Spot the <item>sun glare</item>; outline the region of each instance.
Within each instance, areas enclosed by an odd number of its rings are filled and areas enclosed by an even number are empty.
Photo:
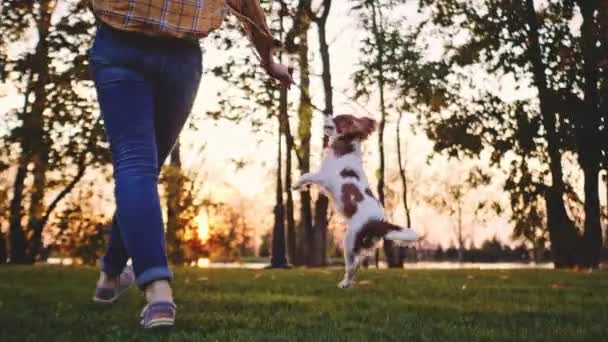
[[[196,265],[200,268],[208,268],[210,265],[210,259],[206,258],[199,258]]]
[[[208,216],[205,210],[202,210],[196,218],[195,221],[198,227],[197,232],[198,236],[201,241],[201,242],[205,242],[207,240],[209,232],[209,227]]]

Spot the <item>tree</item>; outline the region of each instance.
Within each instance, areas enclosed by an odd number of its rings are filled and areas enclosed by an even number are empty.
[[[333,115],[333,93],[331,67],[331,62],[329,45],[327,41],[327,33],[326,29],[332,3],[332,0],[323,0],[319,10],[320,14],[313,14],[313,20],[317,27],[319,43],[319,52],[321,57],[322,69],[322,79],[324,91],[324,115],[329,116]],[[314,222],[315,242],[316,249],[314,253],[316,257],[315,264],[320,265],[326,265],[328,225],[328,212],[329,198],[320,192],[315,202]],[[325,148],[328,143],[328,138],[323,135],[322,147]]]
[[[407,228],[412,228],[412,224],[411,217],[410,207],[408,199],[408,185],[406,177],[405,165],[405,161],[402,153],[401,138],[401,124],[402,120],[403,112],[399,112],[399,116],[397,120],[396,127],[397,161],[399,169],[399,177],[401,182],[402,188],[402,198]],[[398,261],[403,264],[404,255],[404,251],[403,247],[399,247]]]
[[[606,129],[605,123],[608,122],[608,4],[604,1],[599,1],[596,20],[598,33],[596,37],[601,45],[597,49],[597,56],[596,65],[598,69],[599,79],[599,111],[604,128],[600,130],[600,141],[606,142],[606,137],[608,137],[608,129]],[[601,168],[605,171],[603,179],[608,180],[608,147],[602,146]],[[604,192],[608,195],[608,181],[605,181],[605,187]],[[608,230],[603,238],[608,242]],[[608,211],[608,203],[606,207]]]
[[[265,75],[257,73],[258,67],[251,63],[251,58],[239,53],[229,57],[224,65],[213,68],[215,76],[226,78],[242,94],[241,98],[246,98],[246,101],[235,101],[234,90],[217,93],[220,98],[220,110],[209,113],[215,118],[222,118],[234,121],[250,120],[255,131],[268,129],[263,120],[276,117],[277,121],[277,160],[274,217],[271,267],[287,267],[287,262],[285,255],[285,222],[287,213],[287,223],[289,243],[288,253],[295,253],[295,224],[293,216],[293,201],[290,193],[287,194],[287,204],[284,203],[284,190],[291,187],[291,155],[294,145],[287,113],[288,104],[286,91],[280,91],[274,81]],[[275,25],[270,25],[270,31],[282,38],[284,34],[284,19],[289,13],[285,3],[281,2],[278,19],[278,30]],[[235,43],[236,39],[229,35],[223,38],[215,36],[222,50],[234,50],[244,47],[240,44]],[[263,119],[248,114],[252,108],[262,108],[266,115]],[[285,188],[283,187],[282,154],[286,156]],[[284,51],[278,42],[275,48],[279,48],[280,57],[282,61]],[[229,22],[228,27],[234,33],[236,26],[234,22]],[[283,153],[282,143],[283,136],[286,141],[286,152]],[[266,11],[271,14],[273,10],[272,2]],[[294,258],[290,255],[290,261],[294,263]]]
[[[322,79],[324,88],[325,104],[324,114],[329,115],[333,113],[333,91],[331,79],[330,53],[327,41],[326,27],[331,7],[331,0],[323,0],[318,10],[313,11],[310,0],[300,0],[297,4],[293,19],[293,24],[285,39],[285,46],[288,52],[297,55],[300,79],[299,85],[300,95],[298,111],[298,131],[299,143],[298,147],[288,143],[288,157],[293,147],[298,160],[298,167],[301,173],[308,172],[310,167],[310,151],[311,129],[313,107],[310,94],[310,63],[308,53],[308,32],[313,21],[316,25],[318,30],[319,44],[322,66]],[[298,263],[310,266],[321,266],[326,265],[327,221],[328,198],[320,193],[315,202],[313,216],[310,192],[304,190],[300,195],[300,234],[299,257]],[[288,230],[290,226],[291,195],[288,194],[287,208],[288,212]],[[289,171],[287,179],[291,185],[291,177]],[[323,148],[327,143],[325,137],[323,137]],[[286,165],[289,169],[291,165],[289,161]],[[282,1],[283,6],[287,7]]]
[[[286,146],[285,159],[285,188],[287,192],[285,206],[287,238],[287,250],[290,262],[295,265],[300,263],[297,257],[297,238],[294,206],[293,193],[291,190],[292,184],[292,156],[294,152],[293,139],[291,136],[291,131],[289,123],[289,117],[285,115],[283,120],[284,124],[283,136],[285,137]]]
[[[7,259],[6,241],[5,234],[4,232],[0,232],[0,264],[2,264],[6,263]]]
[[[298,105],[298,120],[297,135],[299,139],[299,143],[295,150],[298,161],[298,170],[303,174],[310,171],[310,149],[312,114],[313,110],[310,95],[310,69],[308,35],[312,19],[311,0],[299,0],[296,7],[292,27],[287,33],[285,39],[285,47],[289,53],[296,54],[298,63],[300,97]],[[316,266],[313,254],[315,247],[315,235],[313,224],[312,208],[310,192],[308,190],[300,192],[300,243],[298,247],[299,262],[310,266]]]
[[[452,222],[452,228],[456,241],[458,251],[457,254],[459,263],[464,261],[466,240],[471,238],[474,234],[470,226],[482,221],[491,213],[500,213],[502,209],[499,203],[483,196],[477,190],[491,183],[491,178],[488,174],[484,173],[479,166],[472,167],[462,166],[460,169],[452,167],[452,172],[446,175],[442,181],[434,181],[440,186],[436,188],[430,187],[426,192],[425,201],[437,210],[450,216]],[[470,217],[469,221],[465,221],[466,217]]]
[[[20,1],[6,0],[1,9],[3,19],[0,28],[1,34],[12,42],[32,42],[25,37],[25,32],[35,32],[38,38],[33,48],[14,58],[9,58],[6,54],[7,45],[2,47],[2,59],[7,60],[3,70],[7,75],[7,81],[13,83],[22,92],[24,99],[23,108],[11,112],[20,123],[12,128],[6,140],[18,154],[10,210],[10,239],[11,263],[33,262],[41,251],[44,228],[54,210],[65,196],[73,189],[89,167],[109,162],[109,155],[102,143],[103,133],[100,121],[95,119],[94,101],[87,92],[91,87],[88,77],[86,51],[94,24],[85,1],[73,1],[68,3],[64,13],[58,13],[55,1]],[[46,195],[48,189],[58,189],[57,195],[45,204]],[[65,169],[74,176],[67,177],[53,174],[53,169]],[[24,201],[29,191],[28,209],[24,211]],[[25,182],[29,173],[32,178],[31,188]],[[22,226],[23,218],[27,218],[26,227]],[[56,13],[58,21],[50,20]]]
[[[223,203],[213,203],[206,207],[209,218],[209,236],[204,244],[212,259],[219,259],[233,261],[239,260],[243,254],[250,254],[252,247],[252,234],[251,227],[247,225],[247,222],[242,214],[242,210],[235,209],[230,205]]]
[[[548,239],[546,227],[547,225],[547,217],[543,199],[543,191],[524,158],[522,162],[512,169],[516,173],[509,176],[505,183],[504,188],[509,194],[510,199],[511,219],[514,225],[513,234],[513,238],[522,240],[531,244],[536,263],[540,261],[545,250]]]
[[[284,154],[285,160],[285,171],[283,176],[281,173],[281,168],[277,167],[277,183],[275,208],[282,206],[283,219],[281,222],[285,225],[282,229],[286,229],[286,246],[289,262],[295,265],[300,264],[297,255],[297,239],[293,193],[291,190],[292,184],[292,169],[293,165],[292,158],[295,148],[295,144],[291,129],[290,118],[288,114],[289,105],[286,92],[283,88],[280,93],[279,104],[279,112],[277,117],[279,126],[278,147],[278,166],[282,162],[281,155],[281,148],[282,138],[285,142],[285,150]],[[285,54],[286,50],[283,46],[284,37],[286,32],[285,25],[285,19],[290,16],[290,10],[286,2],[281,0],[278,12],[279,22],[279,31],[278,31],[281,47],[279,51],[279,58],[281,63],[285,62]],[[277,216],[282,211],[275,211],[275,228],[281,229],[276,223],[281,219]],[[284,188],[278,186],[281,181],[284,175]],[[283,190],[286,191],[285,202],[283,202]]]
[[[440,211],[445,212],[451,217],[456,216],[456,220],[452,227],[455,235],[457,247],[457,258],[458,262],[464,262],[465,240],[469,235],[465,236],[462,216],[464,196],[465,196],[463,183],[448,184],[446,191],[441,191],[443,195],[438,194],[434,194],[426,200],[434,206],[434,207]]]
[[[165,185],[165,198],[167,214],[166,236],[167,246],[167,256],[172,263],[179,265],[187,264],[198,259],[202,242],[199,233],[201,229],[207,228],[198,226],[202,224],[207,225],[201,219],[204,209],[212,205],[210,199],[203,198],[201,186],[203,175],[202,166],[203,162],[199,160],[195,168],[187,169],[182,167],[181,156],[181,144],[177,143],[171,153],[169,164],[164,167],[159,182]],[[204,155],[206,144],[201,144],[197,150],[196,155]],[[192,150],[192,146],[187,146]]]
[[[4,213],[0,218],[0,265],[6,263],[7,259],[7,245],[6,236],[4,230],[4,225],[5,221]],[[0,200],[0,212],[6,213],[8,208],[8,193],[5,189],[4,184],[0,184]]]
[[[110,218],[99,212],[98,207],[104,200],[96,189],[100,185],[98,181],[93,180],[71,193],[66,199],[63,206],[56,215],[53,226],[49,233],[52,234],[52,243],[42,253],[46,255],[56,254],[75,258],[87,265],[96,265],[106,249],[107,228],[110,223]]]
[[[258,253],[257,255],[264,258],[269,257],[271,256],[270,247],[270,241],[272,238],[270,232],[266,232],[268,233],[263,234],[261,238],[261,243],[258,249]]]
[[[406,176],[405,165],[405,161],[402,153],[401,132],[400,128],[402,119],[402,112],[400,112],[396,125],[396,134],[397,156],[397,160],[399,168],[399,176],[401,181],[402,187],[402,198],[406,220],[406,224],[408,228],[412,228],[411,215],[410,208],[408,198],[408,186]]]
[[[442,82],[436,81],[447,75],[448,70],[444,63],[426,61],[421,50],[415,45],[421,31],[417,28],[407,27],[405,19],[393,17],[398,4],[392,1],[367,0],[356,2],[353,8],[358,14],[364,29],[370,34],[362,39],[360,51],[361,55],[359,66],[354,75],[355,99],[362,98],[370,99],[377,95],[380,118],[378,128],[379,169],[377,171],[379,200],[384,204],[385,192],[385,172],[386,166],[384,132],[388,118],[398,113],[411,112],[421,113],[431,108],[437,110],[444,107],[446,103],[446,91]],[[399,267],[402,263],[401,258],[396,255],[390,241],[384,241],[386,257],[390,267]],[[398,156],[400,156],[400,141],[398,141]],[[400,131],[397,135],[400,140]]]
[[[291,261],[295,261],[295,224],[293,216],[293,200],[291,196],[291,157],[292,151],[291,138],[291,133],[288,122],[289,118],[287,112],[288,106],[287,89],[281,87],[280,91],[278,120],[277,149],[276,195],[274,213],[274,225],[272,233],[272,237],[271,268],[288,268],[288,263],[286,256],[286,241],[285,237],[286,207],[283,196],[284,192],[282,180],[283,175],[282,172],[282,141],[285,136],[287,148],[286,154],[286,173],[285,177],[286,181],[285,188],[288,192],[287,205],[288,209],[287,216],[288,233],[291,240],[288,249]],[[284,17],[288,14],[286,4],[281,2],[279,12],[279,38],[282,42],[284,31]],[[283,50],[279,51],[279,61],[283,64]]]
[[[283,132],[285,128],[284,121],[287,114],[287,89],[282,88],[280,94],[279,117],[284,119],[279,119],[279,123],[278,127],[279,131],[277,135],[278,140],[277,163],[276,197],[274,211],[274,215],[275,219],[272,234],[272,248],[270,268],[288,268],[288,263],[286,258],[285,223],[285,207],[283,198],[282,175],[282,146]]]
[[[571,267],[578,264],[595,267],[598,247],[599,217],[598,186],[599,148],[597,144],[600,118],[594,87],[601,83],[593,77],[600,75],[595,58],[598,38],[594,25],[597,2],[553,1],[540,5],[531,0],[518,2],[504,1],[444,1],[424,0],[420,3],[431,10],[432,23],[442,28],[447,35],[466,34],[469,38],[462,44],[447,46],[447,62],[454,69],[463,68],[469,71],[468,75],[455,73],[459,84],[475,84],[470,75],[484,72],[495,77],[513,77],[521,89],[530,83],[538,92],[533,100],[505,101],[501,95],[489,89],[476,89],[480,93],[475,98],[453,102],[451,111],[437,112],[443,119],[433,115],[427,122],[435,122],[426,128],[431,138],[436,141],[436,150],[455,155],[477,156],[483,152],[491,152],[493,166],[508,166],[511,180],[521,173],[515,167],[532,160],[541,164],[540,170],[528,170],[538,176],[530,186],[539,190],[545,200],[547,224],[555,267]],[[564,176],[562,158],[565,152],[576,153],[585,178],[585,203],[584,244],[593,251],[593,255],[582,251],[577,228],[567,212],[564,198],[571,189]],[[570,29],[577,3],[583,17],[580,39]],[[458,94],[463,87],[452,86],[452,95]],[[508,161],[514,153],[518,161]],[[584,89],[581,101],[578,89]],[[523,187],[512,187],[512,191]]]
[[[583,62],[583,100],[581,111],[576,117],[576,133],[578,144],[579,163],[584,172],[585,217],[581,266],[599,268],[602,241],[599,195],[599,175],[601,152],[601,147],[598,143],[600,138],[599,127],[601,116],[600,108],[598,66],[600,37],[596,15],[599,8],[599,0],[588,1],[576,0],[583,19],[581,26],[581,50]]]
[[[310,167],[310,149],[312,112],[313,108],[309,94],[310,80],[310,67],[308,43],[308,32],[314,19],[324,28],[329,12],[329,5],[317,19],[311,9],[311,2],[307,0],[297,2],[293,10],[285,1],[279,1],[278,16],[273,16],[271,31],[279,36],[283,44],[277,44],[281,57],[285,53],[296,56],[299,81],[299,98],[297,112],[298,126],[292,134],[291,120],[287,112],[288,102],[282,99],[275,84],[271,81],[263,81],[255,71],[249,58],[241,54],[229,59],[226,64],[213,69],[215,75],[225,77],[245,94],[247,100],[236,104],[232,93],[222,91],[221,110],[210,113],[213,117],[226,117],[225,113],[244,113],[252,108],[243,103],[251,103],[266,109],[268,118],[277,117],[280,134],[284,137],[285,149],[282,148],[282,139],[277,140],[278,163],[276,197],[275,210],[275,228],[282,231],[286,225],[287,235],[287,250],[291,262],[297,265],[320,266],[325,264],[325,245],[326,225],[323,220],[326,216],[327,199],[322,196],[317,199],[314,222],[310,192],[300,193],[300,216],[299,229],[296,229],[294,200],[291,192],[293,157],[296,156],[296,165],[300,172],[307,172]],[[237,45],[230,37],[219,40],[222,49],[234,49]],[[330,80],[329,66],[329,54],[327,46],[324,50],[327,57],[324,80]],[[329,81],[325,99],[331,102],[331,95],[327,95],[331,88],[331,82]],[[285,19],[291,20],[291,27],[285,32]],[[267,12],[274,13],[274,2],[270,2]],[[240,120],[237,115],[230,116],[230,120]],[[283,163],[280,155],[284,155],[284,177],[282,167]],[[260,124],[257,128],[265,127],[259,119]],[[281,104],[283,109],[277,107],[277,103]],[[285,197],[282,191],[288,191]],[[324,31],[322,37],[326,40]]]
[[[182,213],[182,197],[184,190],[184,177],[182,169],[180,144],[179,140],[171,152],[169,164],[164,171],[164,181],[166,193],[166,205],[167,215],[166,232],[167,256],[172,263],[180,265],[184,263],[183,246],[183,232],[180,223],[180,217]]]
[[[380,118],[378,126],[378,138],[379,168],[377,172],[377,191],[379,201],[384,205],[385,195],[385,161],[384,132],[388,110],[385,93],[387,86],[391,86],[393,79],[387,79],[386,60],[392,46],[387,46],[388,24],[383,11],[392,9],[392,4],[382,2],[378,0],[365,0],[356,3],[353,9],[357,10],[364,29],[370,36],[363,39],[361,51],[362,59],[360,69],[355,73],[354,80],[357,89],[356,98],[366,95],[369,97],[370,92],[368,87],[374,87],[378,89]],[[400,267],[399,262],[396,257],[392,241],[384,239],[384,250],[389,267]]]

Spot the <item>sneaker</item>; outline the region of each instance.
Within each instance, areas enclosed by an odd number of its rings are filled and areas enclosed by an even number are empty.
[[[93,299],[94,302],[104,304],[111,304],[117,301],[120,296],[134,283],[135,277],[133,271],[131,267],[125,267],[125,268],[118,278],[118,282],[117,286],[113,287],[109,287],[97,286],[95,292]]]
[[[176,305],[172,302],[156,302],[158,303],[147,304],[143,309],[141,313],[141,322],[140,322],[144,329],[168,328],[173,327],[175,323],[176,309]]]

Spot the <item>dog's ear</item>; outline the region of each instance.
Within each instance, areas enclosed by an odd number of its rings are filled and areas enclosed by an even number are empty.
[[[361,117],[363,118],[358,118],[356,122],[359,129],[358,129],[361,133],[361,139],[363,140],[369,137],[373,132],[376,128],[377,124],[375,120],[371,118],[367,117]]]
[[[347,140],[354,139],[358,139],[363,140],[367,139],[376,128],[376,120],[366,117],[359,118],[349,114],[337,115],[333,120],[336,127],[337,133],[341,135],[342,138]]]

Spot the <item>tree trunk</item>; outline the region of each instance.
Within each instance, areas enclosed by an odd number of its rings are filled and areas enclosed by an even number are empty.
[[[607,169],[606,181],[605,185],[606,197],[606,220],[608,221],[608,171]],[[604,242],[603,240],[604,247],[608,248],[608,223],[607,221],[604,226]]]
[[[589,268],[599,268],[600,259],[602,244],[602,237],[599,198],[599,194],[598,167],[589,167],[590,170],[584,170],[585,184],[584,183],[585,201],[585,218],[583,240],[584,247],[581,252],[585,253],[583,256],[583,261],[581,266]]]
[[[402,116],[401,112],[398,119],[396,128],[397,144],[397,151],[399,171],[401,181],[402,185],[402,197],[406,219],[406,224],[408,228],[412,228],[411,217],[411,211],[409,206],[408,197],[408,188],[405,170],[405,163],[402,152],[401,148],[400,127]]]
[[[46,182],[46,173],[48,169],[48,153],[39,150],[39,153],[33,158],[32,163],[34,166],[32,171],[33,181],[32,191],[30,197],[30,205],[28,215],[27,231],[33,235],[28,243],[29,252],[28,253],[32,262],[35,261],[39,247],[38,245],[42,243],[41,228],[42,228],[41,223],[44,213],[44,197]]]
[[[315,18],[315,22],[318,28],[319,44],[322,66],[322,78],[324,90],[325,108],[324,115],[329,116],[333,115],[333,94],[330,59],[329,46],[327,42],[326,25],[331,7],[332,0],[323,0],[323,11],[320,17]],[[329,198],[320,192],[315,203],[314,228],[315,233],[317,250],[315,264],[322,266],[327,265],[326,255],[328,227],[328,212]],[[323,134],[322,148],[325,149],[328,143],[328,137]]]
[[[39,251],[42,245],[42,230],[46,222],[42,223],[45,208],[44,207],[44,197],[46,181],[46,174],[48,167],[48,154],[39,150],[39,154],[34,157],[32,161],[34,167],[32,172],[33,176],[33,184],[30,199],[30,204],[28,216],[27,231],[31,236],[30,240],[27,245],[28,251],[27,250],[28,257],[31,262],[35,262]]]
[[[32,166],[33,183],[28,214],[27,230],[33,234],[38,235],[36,231],[44,214],[44,198],[46,183],[46,175],[49,165],[49,142],[45,134],[44,113],[47,103],[47,91],[46,86],[49,81],[49,52],[48,39],[50,22],[54,7],[54,1],[41,1],[36,25],[38,33],[38,41],[33,58],[32,71],[32,76],[37,76],[31,78],[34,100],[28,118],[28,131],[31,135],[27,137],[33,154],[31,160]],[[36,240],[29,244],[31,248],[38,249],[41,237],[35,236]],[[30,256],[35,257],[37,252],[29,251]]]
[[[295,220],[293,194],[291,190],[292,184],[292,154],[295,150],[295,145],[291,131],[290,122],[287,113],[287,99],[285,99],[285,103],[283,105],[283,111],[279,113],[282,117],[282,122],[284,126],[283,131],[286,143],[286,150],[285,157],[286,161],[285,182],[285,188],[287,192],[287,198],[285,206],[288,240],[288,251],[291,264],[298,265],[298,266],[304,264],[303,251],[302,251],[304,240],[301,240],[299,245],[296,243],[297,239],[296,225]],[[300,164],[300,158],[298,158],[298,164]],[[292,71],[290,68],[290,74]]]
[[[377,58],[376,68],[377,76],[377,82],[380,98],[380,112],[381,116],[378,128],[379,167],[378,174],[378,180],[377,189],[380,202],[384,205],[385,199],[384,189],[385,185],[385,163],[384,140],[384,132],[386,121],[387,111],[385,101],[385,83],[383,61],[385,55],[383,39],[383,33],[379,30],[383,30],[382,17],[382,12],[376,1],[374,0],[369,3],[372,13],[372,31],[378,50],[376,54]],[[395,251],[394,244],[391,240],[384,239],[384,250],[388,266],[392,268],[402,266],[397,259]]]
[[[301,199],[301,204],[300,213],[301,217],[300,226],[300,235],[299,254],[301,259],[305,265],[310,267],[315,266],[313,263],[313,259],[312,255],[314,246],[314,233],[312,223],[312,218],[311,197],[309,191],[303,191],[300,193]]]
[[[297,16],[296,20],[300,21],[300,30],[296,33],[299,40],[297,49],[300,75],[300,97],[298,113],[298,134],[300,141],[298,152],[301,159],[299,166],[300,173],[303,174],[310,171],[310,145],[311,135],[312,107],[310,101],[310,72],[308,56],[308,31],[310,27],[310,1],[304,0],[299,3]],[[315,248],[312,218],[311,197],[309,191],[302,191],[300,194],[301,208],[300,206],[301,232],[301,246],[300,251],[307,266],[315,266],[313,256]]]
[[[605,169],[605,174],[604,183],[605,189],[604,189],[606,197],[605,210],[605,236],[605,241],[608,242],[608,168]],[[608,248],[608,243],[607,246]]]
[[[463,262],[464,260],[464,248],[465,250],[464,243],[463,233],[462,220],[462,203],[460,199],[458,199],[457,206],[457,225],[458,247],[458,262]]]
[[[579,127],[579,162],[584,172],[585,216],[582,254],[582,267],[599,268],[602,240],[599,195],[599,179],[600,155],[598,127],[600,120],[597,63],[597,36],[595,30],[596,25],[594,15],[598,6],[598,1],[582,1],[578,1],[583,19],[581,30],[583,61],[583,71],[585,79],[584,86],[584,98],[585,106]]]
[[[0,264],[5,264],[7,260],[6,240],[5,235],[1,230],[1,227],[0,229]]]
[[[180,144],[178,140],[170,155],[170,162],[166,180],[166,189],[167,193],[166,197],[167,217],[166,232],[167,252],[169,260],[176,265],[184,264],[185,260],[184,252],[182,246],[182,227],[180,227],[181,203],[183,188],[182,168],[181,157]]]
[[[285,210],[283,197],[282,174],[282,135],[285,126],[283,121],[286,116],[287,104],[287,89],[281,87],[280,94],[280,105],[278,118],[277,151],[276,194],[274,213],[274,222],[272,238],[271,268],[284,268],[288,267],[285,248]]]
[[[550,103],[545,74],[546,67],[543,62],[539,36],[540,25],[534,7],[534,0],[526,0],[527,23],[529,27],[528,36],[529,43],[528,52],[531,64],[534,83],[538,89],[541,115],[546,134],[547,146],[550,164],[552,184],[545,192],[545,198],[547,210],[549,236],[551,243],[552,255],[555,267],[573,267],[576,263],[577,234],[573,223],[567,215],[563,198],[565,186],[564,186],[560,147],[555,125],[556,119],[555,109]]]
[[[292,160],[293,146],[291,141],[286,136],[286,150],[285,157],[286,161],[285,180],[285,187],[287,192],[285,209],[286,211],[287,237],[287,249],[289,257],[289,261],[294,265],[301,265],[302,261],[297,258],[297,246],[296,242],[297,238],[296,233],[296,228],[294,207],[293,194],[291,190],[292,184]]]
[[[30,249],[29,252],[29,260],[36,261],[40,256],[41,251],[43,251],[43,246],[42,235],[44,228],[48,222],[51,215],[58,205],[74,188],[84,175],[87,169],[86,156],[86,152],[83,152],[82,158],[78,164],[78,171],[75,176],[53,200],[48,207],[40,219],[34,223],[33,231],[33,235],[29,244]]]
[[[603,49],[600,53],[601,58],[598,62],[598,66],[601,62],[605,69],[608,65],[608,2],[604,1],[600,1],[598,6],[597,19],[599,28],[598,33]],[[604,71],[599,88],[599,93],[600,103],[599,112],[603,117],[603,122],[608,122],[608,75]],[[604,160],[604,167],[606,170],[606,186],[607,204],[606,202],[607,217],[608,219],[608,168],[606,165],[608,161],[605,155]],[[604,232],[604,246],[608,247],[608,223],[607,221]],[[604,134],[600,138],[606,145],[608,142],[608,130],[604,128]]]
[[[287,251],[289,262],[293,265],[300,265],[301,263],[297,256],[297,243],[296,228],[294,206],[292,186],[292,154],[294,151],[294,146],[293,137],[291,133],[291,126],[289,122],[289,117],[287,113],[288,107],[287,91],[280,99],[279,117],[282,133],[285,138],[285,144],[286,148],[285,155],[285,189],[286,193],[285,210],[285,219],[287,234]],[[289,10],[285,1],[281,0],[280,5],[281,7],[279,12],[280,24],[280,40],[283,41],[284,33],[284,17],[289,15]],[[283,50],[280,49],[279,56],[281,63],[283,63]],[[294,69],[289,68],[290,75]]]
[[[31,146],[29,146],[29,140],[21,137],[20,143],[21,147],[21,155],[18,162],[18,166],[13,185],[13,194],[9,208],[9,254],[11,263],[21,264],[25,262],[27,243],[22,225],[23,209],[23,204],[22,204],[25,187],[25,179],[27,175],[27,169],[31,156]],[[23,122],[23,129],[27,130],[28,117],[27,114],[30,102],[31,86],[31,75],[25,77],[28,81],[28,87],[24,95],[24,102],[22,110],[19,114]]]
[[[406,220],[406,224],[407,228],[412,228],[411,217],[410,209],[408,199],[408,189],[406,176],[405,171],[405,163],[404,159],[402,155],[401,144],[401,132],[400,130],[402,118],[402,112],[400,112],[396,126],[396,133],[397,155],[398,159],[399,173],[402,185],[402,198]],[[405,258],[405,247],[399,247],[398,260],[402,265]]]
[[[20,161],[15,178],[13,189],[13,196],[10,203],[9,233],[10,249],[10,263],[21,264],[26,262],[26,240],[21,221],[23,212],[22,201],[25,184],[24,183],[27,173],[27,161],[22,158]]]

